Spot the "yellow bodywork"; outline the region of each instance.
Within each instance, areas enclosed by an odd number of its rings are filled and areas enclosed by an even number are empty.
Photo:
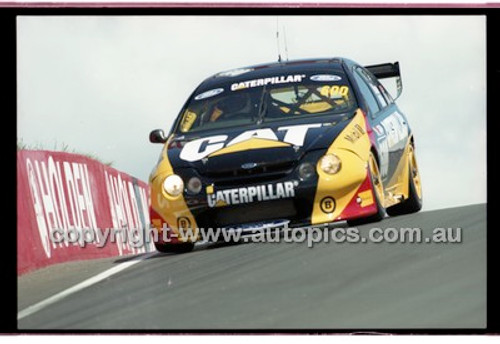
[[[174,233],[179,234],[179,228],[178,219],[182,218],[185,223],[186,219],[189,221],[189,227],[194,230],[198,228],[196,221],[186,203],[182,193],[176,197],[172,197],[163,191],[163,182],[167,176],[173,174],[173,169],[166,154],[167,148],[172,137],[170,137],[167,141],[162,152],[162,158],[153,174],[150,177],[149,183],[151,188],[151,206],[157,213],[161,215],[163,219],[173,231]],[[155,223],[153,221],[153,225],[158,231],[161,234],[163,224]],[[180,224],[185,228],[186,224]],[[181,239],[182,235],[178,237]]]
[[[371,143],[366,128],[365,118],[360,109],[356,114],[348,125],[347,125],[328,149],[326,154],[332,153],[338,156],[342,162],[341,167],[338,173],[332,175],[325,173],[317,164],[318,181],[311,219],[311,224],[317,224],[335,221],[344,210],[356,193],[358,188],[366,178],[367,174],[367,162],[370,150]],[[325,213],[321,208],[321,200],[326,197],[333,197],[337,203],[334,211],[330,213]],[[369,198],[365,202],[365,206],[369,205]]]
[[[366,120],[362,112],[359,110],[348,125],[339,135],[328,149],[326,154],[333,153],[341,159],[342,163],[340,171],[334,175],[330,175],[324,172],[317,165],[318,182],[311,219],[311,224],[316,224],[341,220],[339,217],[356,194],[367,175],[368,158],[370,153],[371,144],[367,129]],[[408,148],[410,144],[409,138],[403,155],[400,160],[392,177],[384,186],[384,200],[382,205],[386,208],[392,206],[409,197]],[[336,209],[331,213],[325,213],[321,208],[321,200],[329,196],[336,200]],[[360,206],[365,207],[374,204],[372,190],[361,192],[357,195],[360,199]]]

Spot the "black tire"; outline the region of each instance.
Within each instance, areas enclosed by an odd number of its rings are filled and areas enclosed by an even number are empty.
[[[420,211],[422,207],[422,195],[418,195],[414,177],[415,169],[416,167],[416,172],[418,175],[418,166],[414,167],[412,166],[412,162],[410,161],[408,166],[409,170],[409,198],[391,207],[387,208],[387,214],[391,216],[396,216],[413,213]],[[414,150],[413,147],[410,147],[410,154],[414,154]],[[414,156],[413,158],[416,164]],[[412,157],[409,158],[412,159]]]
[[[155,242],[154,244],[157,251],[164,253],[187,253],[193,250],[194,246],[194,243],[190,242],[174,244],[170,243],[159,243]]]
[[[372,170],[373,169],[369,168],[369,176],[372,187],[373,186],[372,190],[377,208],[377,212],[375,214],[365,217],[355,219],[347,221],[348,225],[353,227],[369,223],[381,221],[385,216],[385,210],[379,197],[377,193],[374,189],[375,184],[374,183],[374,177],[372,174]],[[379,171],[377,161],[372,153],[370,153],[370,158],[376,166],[377,171]],[[379,173],[378,178],[378,183],[382,183]]]

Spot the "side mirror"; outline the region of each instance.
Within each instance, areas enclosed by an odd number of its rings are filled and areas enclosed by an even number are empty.
[[[149,141],[152,143],[165,143],[167,140],[167,138],[166,138],[163,130],[161,129],[156,129],[152,131],[151,132],[149,136]]]

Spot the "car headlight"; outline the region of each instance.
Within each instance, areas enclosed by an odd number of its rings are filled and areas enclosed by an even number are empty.
[[[309,162],[305,162],[300,165],[298,169],[298,172],[300,179],[305,180],[309,179],[310,178],[314,175],[315,171],[315,170],[314,166],[310,163]]]
[[[201,181],[197,176],[190,178],[187,184],[187,188],[190,192],[194,194],[198,194],[200,192],[202,188],[202,183]]]
[[[182,178],[177,175],[174,174],[169,176],[164,180],[163,184],[163,188],[166,193],[171,196],[175,197],[179,195],[183,192],[184,187],[184,183],[182,179]]]
[[[341,162],[340,158],[336,155],[332,153],[324,155],[321,159],[320,158],[319,165],[322,171],[328,174],[334,174],[338,173],[341,167]]]

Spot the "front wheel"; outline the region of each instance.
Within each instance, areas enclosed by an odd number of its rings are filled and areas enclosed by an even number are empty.
[[[409,197],[401,202],[391,207],[387,208],[387,213],[391,216],[395,216],[413,213],[420,211],[422,207],[422,189],[420,176],[414,150],[414,146],[410,145],[408,154],[409,162]]]
[[[356,226],[368,223],[381,221],[385,215],[385,208],[383,207],[384,197],[384,189],[377,161],[372,151],[370,154],[368,164],[368,172],[371,184],[377,211],[375,214],[365,217],[346,221],[349,226]]]

